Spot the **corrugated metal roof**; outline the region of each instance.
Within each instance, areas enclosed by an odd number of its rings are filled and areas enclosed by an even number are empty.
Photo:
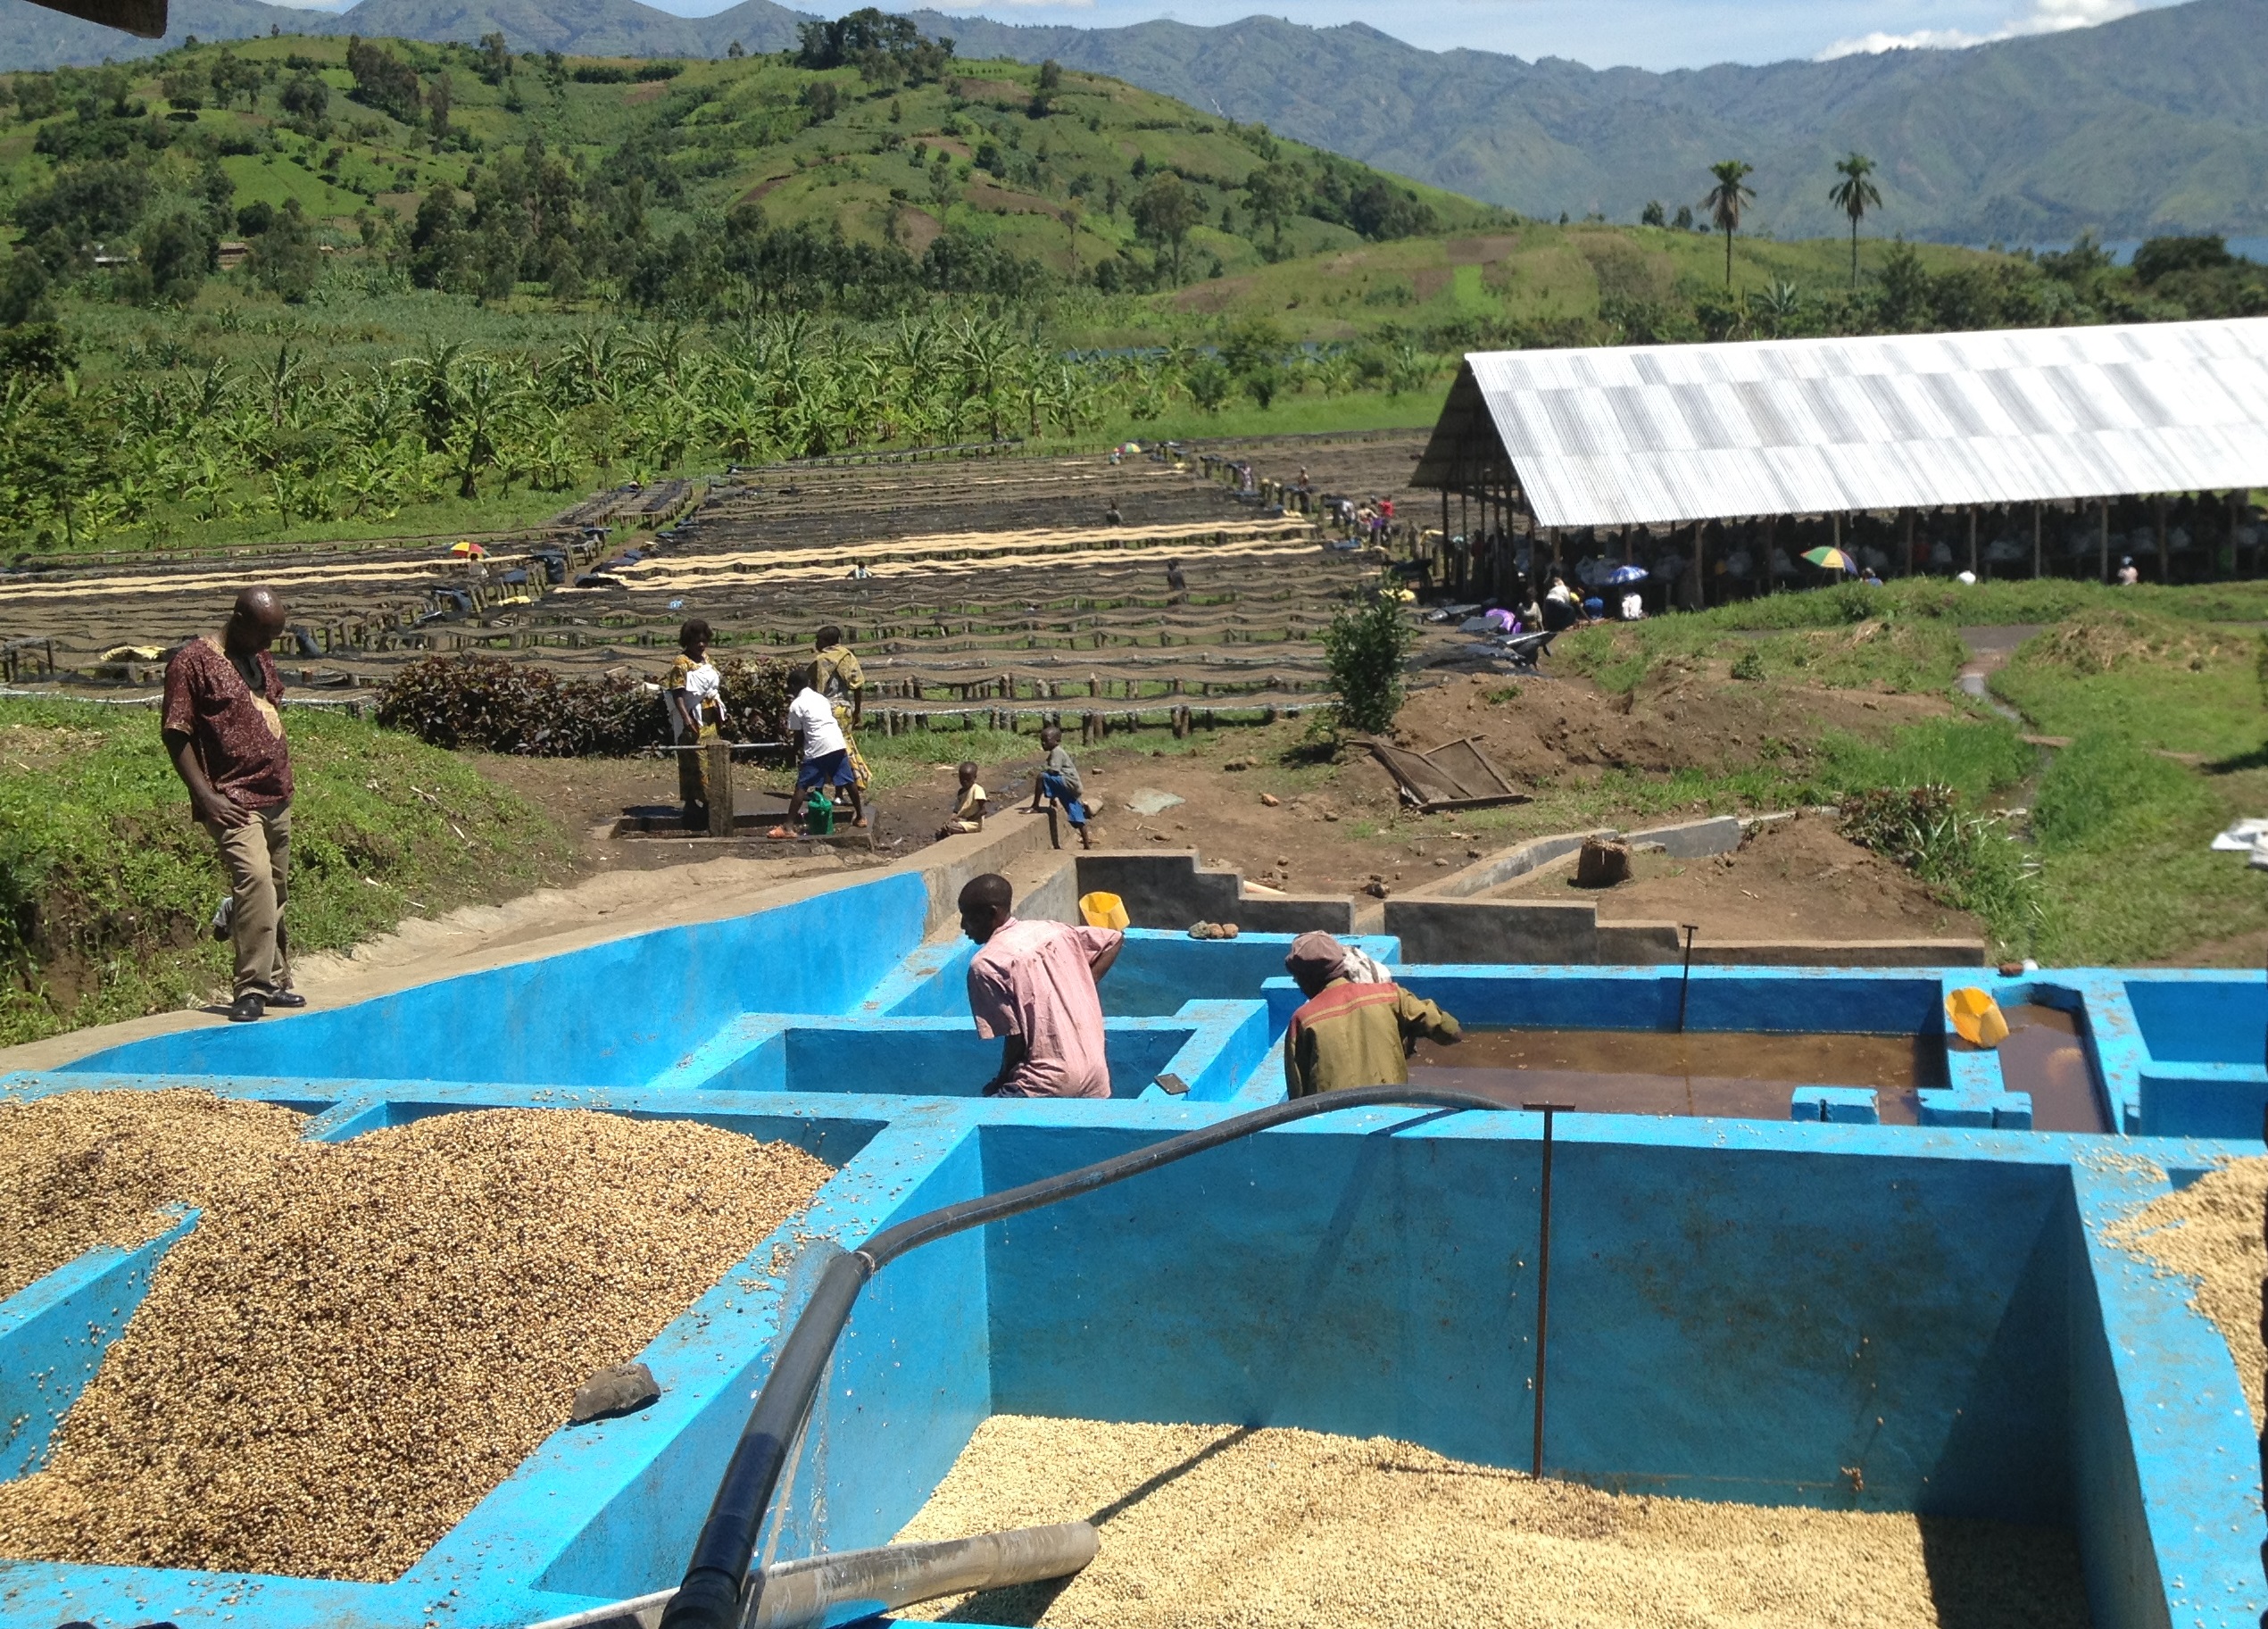
[[[1458,470],[1499,438],[1539,523],[1554,527],[1678,522],[1745,516],[2033,502],[2268,486],[2268,317],[2226,320],[1927,335],[1468,353],[1412,484],[1459,488]]]

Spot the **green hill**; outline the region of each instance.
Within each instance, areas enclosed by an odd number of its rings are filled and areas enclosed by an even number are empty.
[[[1836,160],[1855,148],[1879,161],[1885,229],[1942,241],[2049,241],[2091,230],[2115,237],[2172,230],[2268,233],[2268,0],[2190,0],[2102,25],[1953,51],[1909,51],[1657,73],[1472,51],[1425,52],[1360,23],[1317,29],[1261,16],[1211,29],[1164,21],[1111,29],[1018,27],[959,16],[949,22],[968,52],[1063,62],[1127,79],[1527,213],[1634,220],[1649,200],[1691,204],[1707,187],[1707,164],[1735,155],[1757,165],[1755,225],[1784,237],[1832,234],[1840,222],[1827,196]],[[948,26],[940,14],[916,13],[925,26]]]
[[[1472,51],[1425,52],[1360,23],[1317,29],[1259,15],[1214,29],[1162,21],[1115,29],[1012,26],[977,17],[913,12],[922,29],[955,37],[965,57],[1059,61],[1526,214],[1634,220],[1649,200],[1675,208],[1701,195],[1708,162],[1735,155],[1757,165],[1755,228],[1784,237],[1832,234],[1840,220],[1827,197],[1834,162],[1855,148],[1877,159],[1885,229],[1940,242],[2048,241],[2091,230],[2114,238],[2172,231],[2268,233],[2268,0],[2189,0],[2102,25],[1956,51],[1913,51],[1658,73]],[[467,42],[501,31],[512,50],[690,58],[785,49],[806,14],[760,0],[703,19],[679,18],[631,0],[369,0],[333,16],[237,0],[175,0],[170,44],[297,31]],[[161,48],[14,0],[0,0],[0,63],[25,68],[131,56]]]
[[[801,54],[656,61],[313,35],[187,47],[137,62],[12,78],[0,119],[0,533],[33,545],[426,534],[519,524],[594,484],[855,447],[1010,435],[1078,438],[1426,423],[1459,349],[2040,324],[2268,311],[2268,281],[2199,239],[2165,244],[2128,272],[2085,254],[2048,261],[1869,243],[1856,281],[1842,241],[1740,239],[1727,278],[1723,241],[1689,230],[1534,221],[1076,69],[956,59],[902,22],[868,13],[828,25]]]
[[[407,87],[397,95],[348,66],[348,39],[285,37],[176,51],[133,66],[19,79],[15,112],[37,114],[0,135],[0,204],[23,220],[24,199],[48,196],[73,166],[97,161],[138,165],[156,195],[204,197],[226,177],[228,212],[295,200],[307,215],[353,232],[336,247],[377,254],[403,250],[419,284],[503,299],[542,273],[546,241],[568,248],[577,263],[562,297],[579,299],[596,278],[631,280],[644,246],[728,222],[748,253],[788,255],[783,233],[808,233],[812,252],[892,251],[910,268],[959,253],[1021,265],[1135,294],[1393,238],[1509,226],[1501,211],[1229,122],[1119,82],[1069,71],[1042,93],[1040,71],[1018,64],[951,62],[941,71],[810,71],[778,54],[686,61],[511,56],[405,40],[368,43]],[[569,188],[580,204],[528,229],[541,253],[498,275],[488,237],[453,258],[434,242],[436,211],[476,216],[496,187]],[[1263,170],[1277,180],[1266,219],[1256,214],[1250,182]],[[860,278],[887,282],[890,266],[876,261]],[[125,224],[88,219],[89,239]],[[530,165],[558,169],[555,180],[529,181]],[[453,0],[366,0],[406,7]]]

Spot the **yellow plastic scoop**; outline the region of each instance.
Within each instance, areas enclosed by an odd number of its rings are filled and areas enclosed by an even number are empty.
[[[1973,1044],[1990,1050],[2009,1036],[2009,1026],[1993,997],[1980,987],[1964,987],[1949,993],[1946,1001],[1947,1014],[1957,1035]]]
[[[1130,927],[1130,919],[1120,897],[1113,893],[1097,891],[1082,896],[1077,902],[1085,925],[1092,927],[1125,930]]]

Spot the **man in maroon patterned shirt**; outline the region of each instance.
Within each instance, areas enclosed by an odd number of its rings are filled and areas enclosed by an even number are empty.
[[[292,775],[279,711],[284,687],[267,650],[285,626],[285,609],[272,589],[251,586],[239,594],[224,629],[184,645],[168,664],[161,732],[172,762],[189,794],[193,816],[212,835],[229,878],[235,968],[234,1000],[227,1015],[235,1021],[256,1021],[268,1007],[303,1008],[306,999],[292,991],[281,918],[287,893]]]

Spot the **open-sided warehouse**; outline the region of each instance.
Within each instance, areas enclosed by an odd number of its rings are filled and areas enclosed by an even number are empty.
[[[1441,534],[1470,540],[1441,561],[1450,579],[1480,590],[1506,586],[1525,554],[1538,565],[1600,557],[1646,564],[1688,605],[1803,579],[1802,552],[1830,544],[1879,571],[2106,577],[2127,556],[2159,581],[2259,573],[2264,534],[2251,491],[2268,483],[2268,318],[2214,321],[1467,354],[1411,484],[1441,492]]]

